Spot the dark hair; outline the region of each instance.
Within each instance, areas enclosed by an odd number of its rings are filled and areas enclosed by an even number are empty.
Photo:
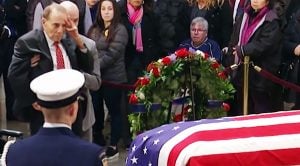
[[[108,28],[108,33],[109,31],[106,41],[111,42],[114,37],[115,33],[114,33],[117,26],[120,22],[120,14],[119,9],[115,0],[100,0],[99,4],[98,5],[96,18],[90,30],[97,27],[101,30],[99,31],[102,32],[106,30],[105,27],[104,22],[102,18],[101,12],[101,8],[102,4],[104,1],[108,1],[112,3],[114,15],[111,21],[111,23],[109,27]]]

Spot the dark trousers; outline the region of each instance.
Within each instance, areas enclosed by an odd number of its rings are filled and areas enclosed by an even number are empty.
[[[272,111],[271,97],[270,93],[267,91],[262,91],[253,89],[249,89],[248,100],[248,114],[255,114],[272,112],[273,110]],[[230,114],[234,116],[239,115],[243,115],[243,90],[240,86],[237,90],[234,103],[232,103],[236,105],[236,110],[231,110],[234,111],[234,112]]]
[[[129,84],[133,84],[137,81],[138,77],[140,77],[144,75],[143,72],[146,68],[147,66],[143,64],[142,63],[140,59],[136,56],[137,57],[133,58],[132,62],[129,62],[131,63],[126,65],[126,70],[128,82]],[[141,54],[140,56],[142,56]]]
[[[78,102],[78,111],[77,116],[75,121],[72,125],[72,130],[75,134],[76,135],[82,138],[83,136],[84,138],[84,132],[82,128],[83,124],[83,120],[86,114],[87,108],[87,97],[82,94],[81,96],[85,99],[81,101],[80,99]]]
[[[100,89],[97,91],[92,92],[93,103],[95,112],[96,121],[93,127],[94,137],[94,139],[96,139],[102,136],[102,131],[104,127],[104,105],[103,100],[104,100],[109,112],[111,120],[110,122],[111,128],[110,146],[111,145],[116,146],[122,134],[122,117],[121,108],[122,94],[122,90],[111,87],[110,86],[102,85]]]
[[[11,88],[7,77],[9,65],[10,65],[11,60],[13,52],[14,42],[16,40],[12,39],[6,39],[2,41],[0,39],[0,77],[3,76],[3,80],[4,84],[5,95],[6,111],[7,119],[14,119],[12,109],[13,104],[14,100],[14,96]]]

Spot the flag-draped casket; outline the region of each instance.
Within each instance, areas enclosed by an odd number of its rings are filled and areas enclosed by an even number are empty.
[[[277,165],[300,165],[300,111],[287,111],[274,113],[234,117],[229,117],[218,119],[207,119],[196,121],[182,122],[164,125],[138,135],[131,144],[126,161],[126,166],[181,166],[188,165],[193,166],[224,165],[228,165],[232,166],[241,165],[255,166],[264,165],[272,166]]]

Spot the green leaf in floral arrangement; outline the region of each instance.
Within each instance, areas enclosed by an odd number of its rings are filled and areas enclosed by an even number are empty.
[[[161,101],[161,96],[160,98],[159,94],[155,93],[152,95],[153,101],[153,102],[160,103]]]
[[[193,84],[195,99],[195,112],[197,118],[214,118],[224,116],[224,111],[218,109],[214,111],[210,111],[204,107],[204,106],[208,99],[224,100],[233,97],[234,87],[230,84],[229,79],[221,79],[217,74],[222,71],[223,67],[219,67],[216,69],[211,67],[213,62],[211,59],[204,58],[198,53],[194,55],[190,53],[191,57],[177,59],[170,64],[163,67],[160,66],[161,62],[153,62],[151,70],[154,66],[160,69],[160,74],[156,76],[150,73],[151,69],[144,75],[150,76],[150,81],[147,85],[136,88],[135,94],[139,97],[139,101],[148,108],[154,103],[161,103],[161,109],[156,111],[148,111],[145,113],[134,114],[129,116],[129,120],[131,123],[131,129],[134,136],[139,132],[164,124],[167,120],[168,112],[171,101],[175,98],[182,95],[184,93],[192,94],[186,91],[187,89],[191,90],[191,83]],[[191,74],[193,78],[189,78]],[[187,116],[191,118],[193,116]]]
[[[173,79],[175,80],[172,80],[170,84],[168,86],[169,89],[178,89],[179,88],[179,84],[177,80]]]

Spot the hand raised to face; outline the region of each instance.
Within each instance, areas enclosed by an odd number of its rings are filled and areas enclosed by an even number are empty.
[[[76,25],[72,20],[70,17],[67,17],[66,21],[65,19],[66,31],[71,37],[75,38],[79,36],[79,34],[78,29]]]

